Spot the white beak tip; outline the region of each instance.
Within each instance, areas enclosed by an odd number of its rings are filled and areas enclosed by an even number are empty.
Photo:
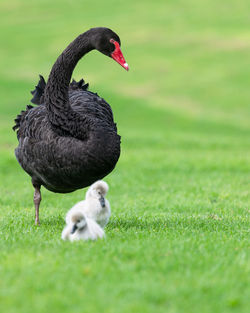
[[[125,62],[124,67],[128,72],[129,68],[129,67],[127,63],[126,64]]]

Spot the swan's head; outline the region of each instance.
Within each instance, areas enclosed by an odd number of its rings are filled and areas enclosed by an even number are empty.
[[[80,212],[77,212],[73,214],[71,218],[73,225],[71,232],[71,234],[75,233],[76,230],[83,230],[87,223],[84,215]]]
[[[122,53],[120,48],[121,44],[119,36],[114,32],[111,29],[100,27],[96,28],[94,28],[90,30],[94,33],[92,37],[91,35],[91,40],[93,45],[97,50],[106,55],[112,58],[128,71],[129,69],[128,65],[125,60]]]
[[[91,197],[99,200],[102,207],[105,207],[105,197],[107,193],[109,188],[107,183],[103,181],[100,180],[91,185],[86,194],[86,199],[91,198]]]

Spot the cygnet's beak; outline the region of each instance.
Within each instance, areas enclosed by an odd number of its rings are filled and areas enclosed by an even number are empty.
[[[77,229],[77,225],[75,223],[71,231],[71,234],[74,234]]]
[[[103,196],[102,195],[99,199],[100,203],[103,208],[105,207],[105,200]]]

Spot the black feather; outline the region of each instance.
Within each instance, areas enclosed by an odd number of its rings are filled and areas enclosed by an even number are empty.
[[[41,101],[46,85],[45,79],[44,79],[42,75],[39,75],[40,78],[38,83],[34,90],[30,92],[33,95],[33,99],[32,97],[31,102],[38,105],[42,103]]]
[[[78,90],[76,89],[83,90],[88,90],[89,85],[87,82],[85,85],[85,81],[82,79],[78,82],[77,82],[73,79],[69,86],[69,90]]]

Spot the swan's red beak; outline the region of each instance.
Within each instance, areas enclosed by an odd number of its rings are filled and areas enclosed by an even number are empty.
[[[109,41],[115,45],[115,50],[111,53],[111,57],[117,62],[124,68],[128,71],[129,69],[129,67],[125,60],[121,51],[120,46],[118,42],[113,40],[112,38],[111,40]]]

